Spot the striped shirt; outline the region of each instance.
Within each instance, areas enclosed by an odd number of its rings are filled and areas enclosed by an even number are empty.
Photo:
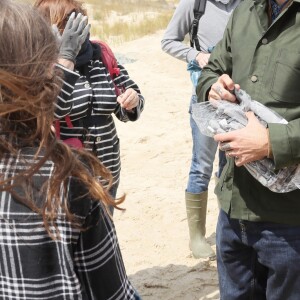
[[[70,209],[77,216],[84,227],[89,229],[84,231],[80,231],[72,226],[63,213],[59,214],[57,224],[60,234],[60,240],[52,240],[48,235],[43,226],[42,217],[35,213],[12,197],[10,193],[0,192],[0,300],[69,300],[90,299],[99,300],[104,299],[119,300],[140,299],[127,277],[119,247],[114,226],[102,203],[93,201],[86,195],[84,187],[73,178],[70,178],[68,188],[68,201]],[[21,155],[27,159],[26,165],[20,155],[16,157],[6,156],[0,162],[0,172],[5,179],[25,170],[27,165],[34,163],[32,148],[24,148]],[[47,161],[33,178],[31,185],[37,206],[41,207],[46,195],[40,191],[41,185],[51,176],[54,165],[51,161]]]
[[[124,122],[137,120],[144,107],[144,100],[136,83],[131,80],[127,72],[123,66],[119,65],[120,71],[120,75],[113,80],[101,61],[100,60],[90,61],[87,67],[89,71],[89,79],[84,75],[75,70],[74,73],[60,65],[57,65],[64,70],[64,75],[63,87],[56,104],[56,110],[55,117],[60,119],[60,132],[62,140],[69,138],[76,137],[84,141],[85,148],[95,153],[99,159],[111,172],[114,178],[114,182],[118,184],[121,166],[120,161],[120,146],[113,117],[113,113],[120,121]],[[132,113],[128,113],[120,107],[116,97],[115,85],[121,89],[133,88],[138,93],[139,99],[139,103]],[[68,127],[64,117],[69,115],[72,122],[73,128]],[[85,120],[90,106],[92,106],[92,112],[89,121]],[[88,126],[88,130],[84,129]]]

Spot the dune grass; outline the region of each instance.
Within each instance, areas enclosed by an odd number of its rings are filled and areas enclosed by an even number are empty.
[[[172,15],[172,12],[167,12],[163,14],[158,14],[154,16],[145,16],[139,21],[131,21],[125,22],[121,21],[117,21],[113,23],[107,22],[108,21],[94,23],[91,30],[91,34],[107,42],[114,44],[119,44],[125,41],[133,40],[155,32],[162,29],[165,29]]]
[[[159,30],[165,29],[174,11],[174,5],[180,0],[86,0],[84,2],[88,12],[90,22],[92,25],[91,32],[91,36],[101,39],[113,45],[117,45],[130,40],[136,39],[143,36],[154,33]],[[33,3],[35,0],[19,0],[20,2]]]
[[[92,10],[92,25],[91,34],[96,37],[101,39],[111,44],[119,44],[123,42],[135,39],[155,32],[161,29],[165,29],[174,11],[174,6],[166,1],[150,0],[102,0],[100,5],[98,0],[90,0],[87,7],[90,15]]]

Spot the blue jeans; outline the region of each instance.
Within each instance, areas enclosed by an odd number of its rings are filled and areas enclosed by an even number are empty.
[[[190,107],[189,111],[190,115],[190,123],[192,134],[193,145],[192,154],[192,159],[190,168],[189,177],[188,183],[186,191],[190,193],[197,194],[208,190],[208,186],[212,173],[213,168],[213,164],[218,145],[218,143],[213,140],[213,138],[203,135],[198,128],[198,127],[191,115],[191,106],[193,103],[197,103],[197,98],[194,94],[191,99]],[[226,163],[225,151],[219,151],[219,167],[216,176],[220,177],[222,170]]]
[[[294,226],[265,222],[255,222],[232,219],[222,210],[220,211],[217,228],[217,234],[216,238],[217,244],[217,264],[219,277],[220,295],[220,300],[266,300],[300,300],[300,226]]]

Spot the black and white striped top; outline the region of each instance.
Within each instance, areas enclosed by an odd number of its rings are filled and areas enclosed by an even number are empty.
[[[58,99],[56,106],[57,107],[55,117],[60,119],[60,130],[62,140],[73,137],[77,137],[84,140],[84,144],[87,149],[95,152],[100,161],[111,171],[114,178],[114,182],[118,184],[121,169],[120,160],[120,146],[113,117],[113,113],[120,121],[124,122],[137,120],[144,107],[144,100],[136,83],[131,80],[126,70],[122,65],[117,65],[120,69],[120,75],[115,78],[113,82],[109,73],[100,60],[90,61],[87,67],[89,71],[89,79],[85,76],[77,71],[73,72],[59,65],[58,66],[64,70],[64,83],[62,91]],[[139,94],[139,103],[132,113],[128,113],[122,109],[117,101],[117,97],[115,89],[115,85],[121,89],[133,88]],[[84,120],[88,113],[89,105],[92,105],[92,112],[88,125],[88,131],[83,139],[84,129],[87,126]],[[69,115],[72,122],[73,128],[69,128],[66,123],[64,117]]]
[[[105,209],[103,204],[91,200],[86,194],[84,187],[73,178],[70,178],[68,188],[68,202],[71,211],[77,215],[83,226],[90,229],[84,231],[80,231],[72,226],[66,219],[65,215],[61,213],[57,221],[57,225],[60,232],[60,240],[51,240],[43,226],[42,217],[30,210],[27,206],[23,205],[12,197],[10,193],[0,192],[0,300],[7,300],[108,300],[135,300],[140,299],[127,277],[119,247],[114,226]],[[4,179],[26,169],[26,165],[34,163],[32,147],[21,150],[28,163],[18,157],[7,156],[0,161],[0,172]],[[51,176],[54,165],[51,161],[47,161],[33,178],[33,191],[36,196],[34,200],[39,207],[45,200],[45,193],[40,193],[41,184]]]

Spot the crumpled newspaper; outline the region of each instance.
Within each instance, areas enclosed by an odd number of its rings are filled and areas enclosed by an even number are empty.
[[[253,111],[257,118],[258,118],[262,125],[266,127],[267,123],[276,123],[287,124],[288,122],[278,114],[257,101],[251,99],[251,97],[244,91],[241,89],[235,91],[235,94],[240,103],[238,104],[222,100],[216,100],[200,103],[192,104],[192,115],[201,132],[206,135],[212,137],[216,134],[223,133],[239,129],[245,127],[248,121],[245,112],[249,111]],[[291,166],[275,171],[275,166],[273,160],[266,158],[261,160],[252,162],[245,164],[246,169],[250,172],[251,175],[263,185],[271,190],[271,191],[279,193],[286,193],[300,188],[300,165]]]

